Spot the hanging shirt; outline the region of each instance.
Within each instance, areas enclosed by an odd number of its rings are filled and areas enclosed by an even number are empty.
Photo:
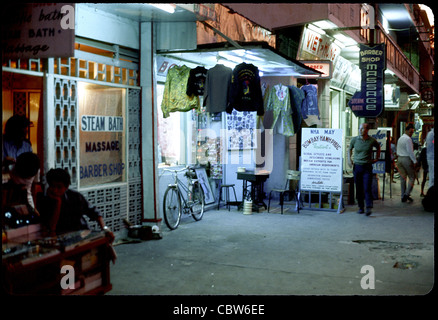
[[[227,109],[226,108],[227,113],[231,114],[232,110],[235,109],[239,111],[257,111],[257,115],[261,116],[264,114],[264,110],[259,71],[257,67],[251,64],[241,63],[234,68],[231,80],[231,84],[229,102]]]
[[[302,118],[301,109],[302,103],[305,97],[304,92],[295,86],[288,86],[289,89],[291,105],[292,119],[294,126],[295,132],[299,131],[301,127]]]
[[[290,100],[289,87],[279,84],[269,89],[268,95],[265,101],[266,103],[266,108],[267,112],[271,110],[273,111],[273,118],[272,129],[275,129],[276,133],[282,134],[286,136],[292,136],[295,134],[294,125],[292,121],[292,116]]]
[[[191,69],[184,65],[182,66],[173,66],[168,72],[166,79],[161,107],[163,114],[164,119],[170,116],[170,112],[182,111],[185,112],[190,110],[195,109],[199,110],[200,106],[199,101],[199,97],[194,95],[189,97],[186,93],[187,88],[187,84]]]
[[[305,85],[300,88],[304,92],[305,96],[304,100],[303,100],[301,109],[302,111],[302,116],[305,122],[309,127],[313,125],[321,126],[321,122],[319,114],[317,96],[317,89],[314,85],[308,84],[310,85]]]
[[[204,93],[206,74],[207,76],[207,69],[201,66],[199,66],[195,68],[190,70],[187,86],[186,94],[189,96],[195,95],[196,96],[202,96]]]
[[[207,71],[205,83],[204,94],[204,101],[203,103],[206,108],[207,112],[213,113],[225,111],[228,103],[228,99],[232,74],[232,69],[221,64],[217,64],[212,68]]]

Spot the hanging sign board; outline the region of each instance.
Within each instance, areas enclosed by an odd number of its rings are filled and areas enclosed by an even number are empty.
[[[385,43],[381,44],[378,44],[372,47],[360,43],[360,47],[359,58],[360,56],[359,66],[361,70],[361,91],[357,91],[349,102],[348,104],[357,117],[374,118],[379,116],[382,112],[384,108],[384,70],[386,69],[385,54]]]
[[[10,4],[5,4],[2,8],[2,51],[3,57],[7,59],[30,58],[69,57],[74,56],[75,18],[75,5],[72,3],[14,3]]]
[[[333,71],[332,70],[332,61],[306,61],[300,60],[299,62],[303,63],[304,65],[323,73],[317,78],[320,79],[331,79]]]
[[[343,175],[342,162],[343,162],[342,139],[343,132],[342,129],[310,128],[302,128],[301,159],[301,169],[300,189],[306,191],[338,192],[342,192]]]

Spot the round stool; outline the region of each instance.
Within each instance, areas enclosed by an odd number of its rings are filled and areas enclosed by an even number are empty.
[[[226,188],[225,197],[225,202],[228,209],[230,212],[230,198],[229,189],[232,188],[234,193],[235,201],[236,204],[237,202],[237,198],[234,186],[236,185],[232,184],[222,184],[220,187],[219,191],[218,206],[217,210],[219,210],[221,199],[222,193],[222,189],[225,188]]]

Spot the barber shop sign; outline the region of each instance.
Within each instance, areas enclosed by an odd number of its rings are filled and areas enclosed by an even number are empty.
[[[374,118],[379,116],[382,112],[384,108],[384,71],[386,68],[385,44],[379,44],[372,46],[361,44],[360,47],[359,57],[360,59],[359,66],[361,70],[361,91],[357,91],[349,102],[348,104],[357,117]]]

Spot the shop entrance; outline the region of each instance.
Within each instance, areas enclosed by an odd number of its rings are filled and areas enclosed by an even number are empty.
[[[262,93],[280,83],[285,86],[296,86],[296,79],[307,75],[318,77],[320,73],[296,61],[286,58],[272,48],[261,43],[242,44],[241,49],[231,48],[222,44],[199,45],[197,50],[185,51],[157,52],[157,69],[158,155],[159,185],[158,202],[163,199],[164,191],[169,183],[169,177],[161,170],[168,165],[172,167],[191,164],[197,164],[205,166],[216,204],[211,205],[216,208],[221,184],[234,185],[237,195],[237,202],[243,201],[243,182],[236,173],[243,169],[252,172],[256,170],[265,172],[266,167],[270,167],[269,176],[265,186],[265,193],[277,185],[284,186],[287,167],[296,167],[297,161],[290,163],[289,150],[291,146],[296,153],[297,146],[294,139],[288,139],[288,135],[278,134],[271,138],[269,154],[267,154],[265,138],[262,133],[264,129],[263,120],[255,111],[238,111],[234,109],[230,113],[223,111],[210,111],[203,102],[203,95],[199,96],[199,110],[183,110],[173,111],[165,117],[161,106],[166,84],[175,81],[175,72],[168,78],[168,72],[174,66],[178,66],[178,70],[182,72],[185,66],[193,70],[199,67],[220,72],[227,68],[232,72],[236,67],[244,62],[256,66],[260,75]],[[267,163],[267,158],[273,158],[273,163]]]
[[[42,143],[39,139],[39,130],[42,129],[38,126],[42,103],[42,95],[43,79],[40,77],[10,72],[2,72],[2,114],[3,120],[2,127],[4,132],[5,125],[8,119],[15,115],[19,115],[27,117],[31,122],[28,128],[26,139],[30,141],[32,145],[33,152],[38,154],[42,152]]]

